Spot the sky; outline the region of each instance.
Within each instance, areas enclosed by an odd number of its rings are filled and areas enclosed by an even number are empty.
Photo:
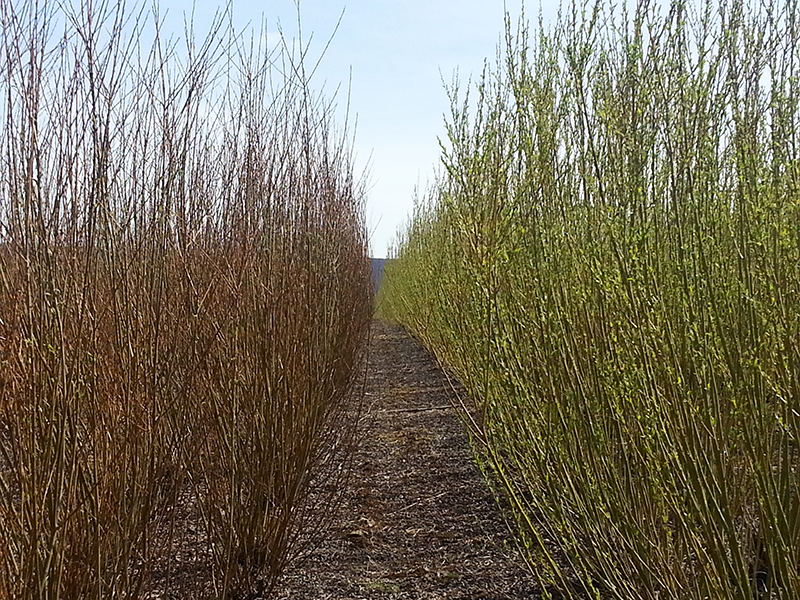
[[[456,71],[464,88],[469,78],[479,76],[488,58],[493,65],[502,33],[505,9],[516,24],[523,3],[518,0],[483,0],[300,0],[300,19],[303,40],[311,40],[309,65],[314,64],[331,41],[311,82],[312,89],[325,91],[330,97],[340,87],[337,99],[343,121],[349,84],[351,125],[357,120],[354,141],[355,168],[358,175],[365,173],[368,179],[366,212],[372,257],[386,257],[399,229],[406,225],[413,207],[415,189],[424,190],[433,180],[441,154],[438,139],[445,136],[444,122],[450,106],[444,84],[451,82]],[[297,8],[295,0],[233,1],[233,24],[237,31],[259,30],[264,21],[269,36],[280,28],[287,37],[297,37]],[[163,23],[178,36],[182,35],[184,14],[192,14],[192,0],[161,0],[161,12],[168,11]],[[196,0],[194,22],[196,34],[201,38],[223,0]],[[526,4],[526,17],[536,22],[540,8],[545,24],[555,21],[559,2],[543,0]]]

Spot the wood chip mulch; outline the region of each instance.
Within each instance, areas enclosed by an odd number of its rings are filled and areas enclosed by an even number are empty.
[[[522,562],[500,511],[473,460],[466,433],[453,407],[449,384],[433,360],[422,347],[400,328],[374,321],[366,385],[367,418],[365,435],[356,456],[350,486],[343,499],[339,516],[323,540],[302,563],[289,569],[280,581],[274,597],[281,599],[347,600],[366,599],[423,599],[498,600],[540,598],[537,584]]]

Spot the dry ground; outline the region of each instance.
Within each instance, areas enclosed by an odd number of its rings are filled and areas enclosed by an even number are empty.
[[[468,439],[450,401],[449,384],[426,351],[400,328],[375,321],[373,327],[366,394],[368,416],[364,439],[355,458],[353,477],[338,518],[326,538],[302,564],[287,571],[275,595],[281,599],[460,599],[489,600],[539,598],[535,583],[521,561],[500,512],[471,457]]]

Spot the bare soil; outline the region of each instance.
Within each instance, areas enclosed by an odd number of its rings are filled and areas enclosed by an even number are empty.
[[[526,570],[500,511],[473,460],[467,435],[451,403],[453,396],[448,381],[429,354],[401,328],[374,321],[365,392],[368,410],[365,435],[355,458],[351,482],[337,519],[325,538],[303,562],[287,571],[274,594],[280,599],[421,599],[502,600],[540,597],[533,576]]]

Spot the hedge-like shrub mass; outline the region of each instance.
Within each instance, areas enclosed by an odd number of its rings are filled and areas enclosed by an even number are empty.
[[[257,38],[250,44],[217,20],[205,41],[187,31],[184,49],[161,37],[157,15],[126,11],[122,3],[0,2],[0,355],[0,599],[186,597],[256,597],[267,593],[286,564],[321,533],[344,483],[361,402],[354,386],[363,364],[372,304],[362,187],[354,180],[348,138],[333,127],[334,105],[310,91],[298,49]]]
[[[467,95],[451,88],[452,113],[443,150],[444,171],[401,237],[382,286],[382,310],[421,338],[466,386],[478,409],[472,413],[476,448],[493,486],[509,501],[532,570],[549,589],[584,590],[604,598],[797,598],[800,594],[800,455],[800,174],[798,130],[800,12],[796,2],[639,4],[636,8],[601,2],[574,5],[551,31],[508,28],[504,50]]]

